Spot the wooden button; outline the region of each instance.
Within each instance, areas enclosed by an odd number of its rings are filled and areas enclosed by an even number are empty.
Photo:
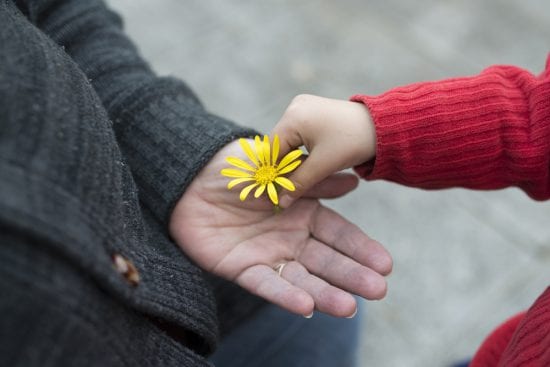
[[[122,275],[129,284],[133,286],[137,286],[139,284],[140,278],[139,274],[136,267],[131,261],[119,254],[113,254],[112,258],[114,266],[117,272]]]

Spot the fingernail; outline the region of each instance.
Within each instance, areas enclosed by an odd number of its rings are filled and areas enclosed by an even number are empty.
[[[307,319],[313,318],[312,317],[314,312],[313,311],[308,315],[304,315],[303,317]]]
[[[358,310],[357,306],[353,314],[349,316],[345,317],[349,319],[350,319],[355,317],[358,311]]]
[[[292,203],[292,199],[289,195],[285,194],[283,194],[280,199],[279,204],[282,208],[286,208]]]

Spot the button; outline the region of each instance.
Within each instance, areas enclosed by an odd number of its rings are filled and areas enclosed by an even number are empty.
[[[139,274],[136,267],[131,261],[119,254],[114,254],[112,257],[113,264],[117,272],[122,275],[129,284],[133,286],[137,286],[139,284],[140,278]]]

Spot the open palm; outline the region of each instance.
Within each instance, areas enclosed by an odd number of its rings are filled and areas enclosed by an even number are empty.
[[[232,142],[215,155],[208,164],[193,181],[175,207],[170,222],[171,235],[186,254],[205,270],[232,281],[251,292],[294,313],[308,315],[315,309],[336,316],[350,316],[356,311],[356,303],[352,293],[368,299],[380,299],[386,294],[386,283],[383,276],[391,271],[391,258],[381,245],[367,236],[358,228],[333,211],[321,205],[318,199],[340,196],[352,190],[357,184],[357,177],[345,174],[335,175],[313,188],[308,194],[283,211],[277,211],[266,197],[250,198],[243,202],[239,200],[238,191],[228,191],[227,186],[228,179],[220,175],[221,169],[226,168],[225,156],[234,156],[246,159],[237,142]],[[274,269],[281,264],[286,264],[280,273]]]

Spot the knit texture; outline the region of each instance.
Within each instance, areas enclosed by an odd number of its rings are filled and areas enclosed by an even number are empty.
[[[505,367],[509,366],[534,367],[545,367],[550,365],[550,288],[543,293],[531,307],[520,323],[501,359],[498,366]]]
[[[550,114],[550,73],[548,69],[541,75],[537,77],[522,69],[510,66],[494,66],[476,76],[415,84],[391,90],[379,96],[355,95],[352,100],[364,103],[371,113],[376,127],[377,143],[375,160],[358,167],[357,172],[368,180],[384,179],[410,186],[431,189],[458,187],[486,190],[518,186],[536,200],[548,199],[550,195],[550,125],[548,121]]]
[[[213,288],[202,272],[168,237],[167,224],[171,209],[188,185],[213,154],[236,137],[250,136],[255,132],[209,114],[185,84],[173,78],[159,78],[153,73],[121,30],[121,20],[99,0],[0,0],[0,198],[0,365],[19,366],[76,365],[207,366],[206,356],[214,350],[219,336],[219,324],[234,325],[262,305],[263,301],[244,292],[213,294]],[[113,254],[121,255],[133,262],[141,278],[137,286],[130,285],[116,270],[112,261]],[[216,307],[216,299],[226,306],[238,302],[246,305],[247,315]],[[225,290],[222,281],[215,288]]]
[[[518,325],[526,314],[523,312],[509,319],[499,326],[487,337],[479,348],[476,354],[470,363],[468,367],[482,367],[497,366],[512,337],[516,331]]]
[[[253,136],[255,131],[241,127],[209,113],[203,107],[198,99],[184,83],[174,78],[159,78],[153,73],[148,65],[139,55],[135,46],[127,37],[123,31],[120,17],[105,7],[102,1],[54,0],[26,1],[19,0],[31,21],[66,51],[86,75],[107,111],[113,126],[120,149],[131,169],[140,192],[140,198],[166,227],[169,216],[175,203],[198,172],[220,148],[239,137]]]
[[[550,198],[550,57],[545,70],[539,77],[515,66],[492,66],[476,76],[420,83],[393,89],[379,96],[356,95],[351,100],[363,103],[368,107],[375,125],[377,137],[376,158],[357,167],[356,171],[367,180],[382,179],[424,189],[439,189],[457,187],[485,190],[518,186],[534,199],[541,200]],[[550,366],[550,292],[548,289],[533,305],[524,318],[511,320],[488,338],[476,355],[472,366],[488,367],[497,366]]]

